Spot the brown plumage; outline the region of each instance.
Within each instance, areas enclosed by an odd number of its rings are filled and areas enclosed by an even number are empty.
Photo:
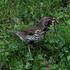
[[[35,43],[36,43],[42,40],[45,32],[47,31],[49,26],[57,21],[51,17],[44,17],[39,21],[40,22],[29,29],[21,31],[18,31],[14,33],[19,37],[20,37],[21,40],[25,41],[25,42],[30,44]]]

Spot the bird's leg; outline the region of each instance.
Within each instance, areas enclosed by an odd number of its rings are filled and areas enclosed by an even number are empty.
[[[54,32],[56,36],[57,34],[56,24],[54,22]]]
[[[32,45],[28,45],[28,49],[30,57],[32,57],[32,56],[31,52],[30,47],[32,47]]]
[[[29,45],[28,48],[29,53],[31,56],[31,52],[30,49],[31,45]]]

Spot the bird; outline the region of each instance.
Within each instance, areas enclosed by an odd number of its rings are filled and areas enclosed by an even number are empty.
[[[38,23],[30,28],[25,30],[20,31],[16,31],[15,33],[20,39],[28,44],[32,44],[40,42],[44,37],[45,32],[48,31],[48,27],[50,27],[50,25],[51,25],[56,22],[57,22],[54,18],[50,17],[42,17]]]

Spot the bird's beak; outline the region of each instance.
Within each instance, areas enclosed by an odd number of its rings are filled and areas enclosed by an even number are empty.
[[[53,17],[52,23],[54,23],[59,24],[58,20],[57,20],[54,18]]]

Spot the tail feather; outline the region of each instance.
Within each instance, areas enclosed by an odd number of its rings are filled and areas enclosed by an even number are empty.
[[[17,36],[23,41],[25,37],[24,32],[18,31],[11,31],[9,30],[8,32],[13,34]]]

